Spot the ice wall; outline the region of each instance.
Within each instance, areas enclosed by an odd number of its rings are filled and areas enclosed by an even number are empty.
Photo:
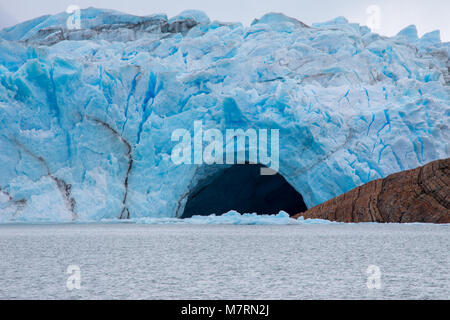
[[[341,17],[331,21],[310,26],[279,14],[267,14],[247,28],[238,23],[211,22],[202,12],[188,11],[170,19],[163,15],[138,17],[113,11],[90,8],[81,11],[81,30],[67,30],[66,25],[68,14],[40,17],[0,32],[0,221],[46,221],[95,220],[116,218],[171,217],[181,214],[189,192],[198,181],[215,172],[206,165],[175,165],[169,158],[175,143],[171,141],[172,131],[177,128],[193,129],[193,120],[202,120],[205,128],[280,129],[280,172],[302,195],[309,208],[362,184],[395,172],[416,167],[436,159],[449,157],[449,123],[450,44],[440,42],[438,30],[418,38],[415,26],[408,27],[392,38],[382,37]]]

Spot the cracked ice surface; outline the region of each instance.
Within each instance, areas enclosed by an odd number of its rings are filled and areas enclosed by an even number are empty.
[[[81,12],[81,30],[65,29],[66,13],[43,17],[0,31],[0,221],[42,221],[97,220],[129,217],[134,219],[172,217],[184,206],[188,192],[197,181],[215,172],[212,166],[173,165],[169,157],[174,144],[169,138],[176,127],[192,130],[193,120],[202,120],[205,128],[280,129],[280,172],[302,195],[309,208],[366,182],[421,165],[436,159],[449,157],[449,91],[450,43],[441,43],[438,30],[418,38],[415,26],[408,27],[392,38],[382,37],[341,17],[328,22],[307,26],[296,20],[279,14],[267,14],[247,28],[238,23],[211,22],[202,12],[188,11],[170,19],[163,15],[138,17],[107,10],[89,8]]]

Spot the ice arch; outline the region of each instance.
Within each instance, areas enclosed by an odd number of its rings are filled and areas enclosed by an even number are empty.
[[[307,208],[302,197],[286,180],[283,176],[278,173],[274,175],[260,175],[260,168],[264,166],[259,164],[237,164],[230,167],[223,169],[212,177],[199,181],[189,194],[183,213],[181,217],[186,218],[196,215],[224,214],[230,210],[235,210],[241,213],[276,214],[282,209],[291,215],[305,211]]]

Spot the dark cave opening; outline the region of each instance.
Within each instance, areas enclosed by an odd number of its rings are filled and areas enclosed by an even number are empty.
[[[285,178],[278,173],[274,175],[260,175],[260,168],[264,166],[259,164],[237,164],[223,170],[217,175],[207,181],[202,181],[190,192],[181,218],[188,218],[194,215],[206,215],[215,214],[220,215],[231,210],[235,210],[241,213],[275,214],[282,210],[286,212],[291,216],[307,210],[302,195],[295,190],[286,180]]]

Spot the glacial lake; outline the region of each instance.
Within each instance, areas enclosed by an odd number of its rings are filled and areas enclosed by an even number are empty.
[[[0,299],[450,299],[450,225],[404,224],[310,224],[288,225],[198,225],[180,224],[164,225],[123,223],[119,224],[0,225]],[[67,280],[75,275],[80,287],[69,290]],[[79,273],[66,273],[69,265],[79,269]],[[374,275],[379,286],[369,288]],[[366,273],[378,267],[378,275]]]

